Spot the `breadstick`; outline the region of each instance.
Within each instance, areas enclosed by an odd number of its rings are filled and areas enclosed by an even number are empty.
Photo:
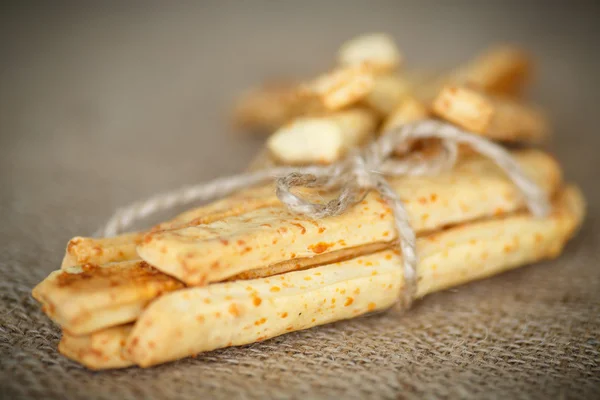
[[[242,191],[224,199],[184,212],[171,220],[156,226],[153,230],[171,229],[191,224],[209,223],[229,216],[238,215],[259,208],[277,205],[279,201],[273,194],[274,190],[272,186],[263,186]],[[94,238],[76,237],[70,240],[67,246],[66,253],[61,266],[63,268],[87,263],[102,264],[113,262],[139,259],[136,252],[136,246],[140,243],[147,232],[135,232],[107,238]]]
[[[323,113],[322,106],[319,102],[312,98],[300,95],[298,83],[290,82],[286,83],[271,83],[244,93],[237,102],[233,112],[233,119],[236,127],[260,133],[270,133],[282,125],[301,115],[309,115]]]
[[[124,368],[134,364],[125,357],[122,351],[128,336],[132,328],[131,324],[106,329],[86,335],[80,336],[76,336],[64,331],[58,346],[59,352],[69,358],[76,361],[93,370],[98,370],[112,368]]]
[[[55,271],[33,289],[32,294],[35,299],[42,303],[44,312],[65,330],[74,335],[86,334],[104,328],[132,321],[136,319],[147,303],[162,293],[179,289],[185,285],[175,279],[158,271],[142,261],[129,261],[99,266],[89,264]]]
[[[458,67],[431,80],[416,88],[415,95],[423,102],[429,105],[445,85],[462,85],[474,88],[493,95],[503,95],[518,97],[531,80],[532,70],[530,58],[528,54],[514,46],[506,45],[490,48],[465,64]]]
[[[245,271],[291,259],[309,257],[330,251],[372,243],[395,240],[395,231],[391,211],[385,202],[375,193],[370,193],[364,201],[339,216],[325,218],[317,221],[292,213],[282,207],[266,207],[238,216],[223,219],[209,224],[181,229],[149,233],[137,250],[140,257],[158,269],[181,280],[189,285],[201,285],[222,280]],[[414,229],[418,232],[433,230],[443,226],[514,211],[523,206],[523,200],[516,188],[491,161],[475,157],[472,162],[466,162],[452,171],[430,177],[404,177],[390,180],[390,184],[404,201]],[[528,150],[514,153],[515,158],[534,181],[550,196],[560,183],[559,167],[552,158],[540,151]]]
[[[479,133],[492,139],[502,141],[539,142],[548,136],[548,124],[540,110],[533,106],[505,97],[492,96],[470,88],[458,86],[447,86],[440,93],[433,102],[432,111],[438,116],[468,130]]]
[[[319,100],[326,110],[335,111],[354,104],[365,97],[372,89],[374,84],[376,71],[369,64],[361,64],[344,67],[339,67],[330,72],[319,76],[313,80],[300,86],[299,93],[306,98],[315,98]]]
[[[245,344],[263,340],[282,334],[385,309],[394,304],[404,285],[400,257],[393,251],[386,251],[343,262],[256,280],[232,282],[182,290],[165,295],[150,305],[144,312],[128,336],[125,349],[116,349],[112,346],[97,346],[94,350],[111,361],[122,355],[130,360],[130,365],[136,364],[146,367],[222,347]],[[547,218],[536,218],[526,214],[517,215],[466,224],[418,239],[420,262],[418,266],[418,297],[453,286],[494,275],[516,267],[544,259],[556,257],[582,221],[585,206],[578,188],[568,187],[557,199],[553,213]],[[109,364],[103,365],[99,358],[90,360],[66,351],[67,343],[61,346],[62,353],[94,369],[111,368]],[[127,334],[125,326],[110,331],[115,339],[122,340]]]

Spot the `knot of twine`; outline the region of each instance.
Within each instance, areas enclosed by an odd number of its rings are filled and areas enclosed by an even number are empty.
[[[361,149],[353,149],[343,160],[327,166],[279,167],[222,178],[159,195],[118,210],[102,230],[98,231],[97,236],[113,236],[127,229],[135,222],[157,212],[194,201],[209,201],[224,197],[236,191],[266,182],[276,180],[276,195],[290,211],[318,219],[342,214],[350,207],[362,201],[371,190],[378,192],[391,208],[398,237],[398,245],[402,253],[404,280],[403,305],[409,307],[416,294],[416,289],[418,257],[416,253],[416,235],[404,204],[387,181],[385,177],[431,175],[452,168],[456,163],[459,144],[466,144],[482,155],[494,161],[507,175],[521,192],[531,213],[536,216],[545,216],[551,208],[546,195],[534,182],[527,177],[520,167],[505,149],[481,136],[463,131],[452,125],[434,120],[424,120],[400,126],[382,134],[380,138]],[[442,151],[432,157],[424,157],[418,153],[408,154],[399,160],[390,157],[400,149],[407,153],[411,143],[420,139],[440,139]],[[292,192],[293,187],[329,189],[339,189],[339,196],[325,203],[314,203],[303,197]]]

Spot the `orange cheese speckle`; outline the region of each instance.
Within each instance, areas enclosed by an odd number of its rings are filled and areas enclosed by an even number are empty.
[[[240,311],[236,304],[234,303],[232,303],[228,309],[229,313],[236,317],[237,317],[240,315]]]
[[[353,302],[354,301],[352,297],[348,297],[345,302],[344,305],[346,306],[350,306]]]
[[[320,242],[314,245],[310,245],[309,244],[308,249],[317,254],[320,254],[324,252],[334,245],[334,243],[330,243]]]
[[[261,325],[265,323],[267,319],[263,317],[264,318],[262,318],[258,320],[256,320],[254,324],[257,326]]]
[[[306,232],[306,228],[302,225],[298,223],[291,222],[291,224],[300,228],[301,230],[301,234],[305,234]]]
[[[253,299],[253,304],[258,307],[262,303],[262,299],[260,297],[256,296],[254,296]]]
[[[376,304],[374,302],[370,302],[368,305],[368,310],[371,311],[372,311],[376,308]]]
[[[277,286],[274,286],[270,288],[270,291],[273,292],[279,292],[280,290],[281,289]]]
[[[283,312],[281,315],[281,318],[285,318],[289,315],[288,314],[287,312]]]

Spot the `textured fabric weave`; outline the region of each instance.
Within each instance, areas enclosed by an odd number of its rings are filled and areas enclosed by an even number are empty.
[[[311,398],[599,398],[600,394],[600,199],[596,93],[600,63],[592,39],[599,34],[592,7],[574,6],[563,9],[548,3],[441,2],[437,7],[396,2],[344,2],[346,7],[319,4],[218,2],[165,10],[157,8],[135,9],[114,5],[105,9],[43,8],[13,9],[1,13],[0,140],[0,398],[90,399]],[[569,179],[581,184],[590,206],[584,227],[558,260],[521,269],[424,298],[405,314],[394,311],[294,333],[249,346],[221,350],[146,370],[131,368],[119,371],[91,372],[59,355],[56,349],[60,333],[30,296],[31,288],[59,265],[68,238],[94,232],[115,208],[151,194],[242,170],[260,147],[260,140],[231,135],[223,111],[238,91],[273,73],[308,74],[327,68],[337,45],[345,38],[372,29],[389,32],[398,38],[409,59],[442,65],[457,62],[497,39],[513,39],[536,51],[542,71],[534,97],[546,106],[557,128],[553,145]],[[560,38],[549,34],[562,26]]]

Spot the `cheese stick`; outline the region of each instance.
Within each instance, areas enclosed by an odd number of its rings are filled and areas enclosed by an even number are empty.
[[[131,324],[106,329],[86,335],[80,336],[73,335],[67,332],[63,331],[62,337],[58,347],[59,352],[67,357],[80,363],[92,370],[96,370],[112,368],[124,368],[134,364],[126,358],[122,351],[128,336],[132,328]]]
[[[85,358],[70,349],[64,336],[60,350],[65,355],[95,369],[111,368],[110,362],[103,364],[100,355],[110,361],[122,357],[129,358],[129,365],[137,364],[146,367],[222,347],[245,344],[263,340],[292,331],[299,330],[387,308],[395,303],[404,284],[400,257],[393,251],[388,250],[338,263],[261,279],[215,284],[206,287],[185,289],[165,295],[151,304],[145,311],[129,333],[129,327],[118,327],[108,331],[115,340],[121,341],[127,336],[125,349],[118,349],[111,345],[93,347],[98,357]],[[467,282],[487,277],[522,265],[557,256],[580,224],[585,210],[583,197],[577,188],[570,187],[560,193],[550,217],[536,218],[526,213],[461,225],[418,239],[418,297]],[[80,348],[80,354],[90,353]]]
[[[185,285],[175,279],[158,271],[142,261],[130,261],[100,266],[89,264],[52,272],[48,277],[33,289],[32,294],[35,299],[42,303],[44,312],[65,330],[74,335],[86,334],[100,329],[132,321],[136,319],[148,302],[162,293],[179,289]]]
[[[491,47],[466,63],[457,67],[446,73],[441,74],[436,78],[432,79],[416,88],[415,95],[426,104],[430,104],[445,85],[462,85],[475,88],[484,92],[495,95],[504,95],[518,98],[530,82],[532,74],[532,63],[528,54],[515,46],[507,45]]]
[[[153,230],[171,229],[184,226],[188,224],[198,224],[209,223],[229,216],[238,215],[258,208],[277,205],[280,201],[273,195],[274,191],[273,186],[263,186],[242,191],[224,199],[184,212],[171,220],[156,226]],[[75,237],[69,241],[61,267],[62,268],[88,263],[99,264],[137,259],[136,246],[140,243],[147,232],[134,232],[106,238],[97,238]]]
[[[308,257],[332,251],[372,243],[393,241],[396,236],[391,210],[378,194],[371,192],[361,204],[356,205],[340,216],[329,217],[317,221],[291,212],[282,207],[267,207],[207,224],[173,230],[149,233],[137,249],[138,255],[156,268],[190,285],[201,285],[222,280],[245,271],[287,260]],[[404,177],[390,180],[390,184],[403,200],[409,214],[413,228],[418,232],[434,230],[447,225],[514,211],[524,206],[523,199],[515,186],[493,162],[476,157],[470,162],[465,162],[452,171],[429,177]],[[550,196],[560,183],[560,169],[552,158],[540,151],[529,150],[513,153],[525,172]]]
[[[537,107],[506,97],[492,96],[476,90],[460,86],[447,86],[440,93],[433,102],[432,109],[433,113],[440,117],[468,130],[479,133],[495,140],[526,142],[540,142],[548,136],[548,124],[544,116]]]

